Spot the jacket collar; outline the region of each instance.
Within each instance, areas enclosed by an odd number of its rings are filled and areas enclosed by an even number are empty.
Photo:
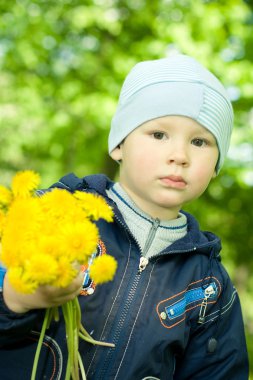
[[[197,251],[205,254],[210,255],[210,252],[214,253],[215,257],[219,258],[219,253],[221,249],[221,243],[219,238],[214,234],[210,232],[200,230],[197,220],[190,214],[184,211],[180,211],[187,216],[188,229],[187,234],[182,238],[173,243],[169,248],[170,253],[177,253]],[[103,174],[97,174],[79,178],[75,174],[71,173],[61,178],[56,184],[50,187],[56,187],[65,188],[72,192],[79,190],[84,190],[97,193],[101,195],[107,199],[108,203],[113,203],[108,197],[106,191],[108,189],[115,183]],[[117,213],[117,217],[123,219],[121,215],[117,209],[115,209],[115,213]]]

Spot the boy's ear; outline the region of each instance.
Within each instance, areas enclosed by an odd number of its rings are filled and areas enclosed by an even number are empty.
[[[121,161],[122,157],[122,148],[121,150],[122,144],[121,144],[115,148],[110,154],[110,156],[111,156],[113,160],[118,161],[118,162]]]

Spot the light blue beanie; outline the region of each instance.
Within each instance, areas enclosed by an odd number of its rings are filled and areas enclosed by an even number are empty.
[[[227,93],[220,81],[210,72],[194,59],[185,55],[178,54],[169,58],[141,62],[135,65],[126,78],[122,87],[116,112],[112,120],[109,138],[109,154],[125,139],[125,137],[129,134],[136,128],[145,122],[157,118],[170,115],[184,116],[189,117],[195,120],[211,132],[216,138],[219,150],[219,159],[216,168],[217,173],[222,166],[229,147],[233,124],[233,109]]]

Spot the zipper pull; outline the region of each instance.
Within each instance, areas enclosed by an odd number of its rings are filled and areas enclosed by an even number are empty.
[[[146,267],[149,261],[146,257],[142,256],[141,255],[139,265],[138,274],[141,274],[142,271],[145,270]]]
[[[203,301],[202,301],[199,314],[198,323],[199,324],[203,324],[205,321],[205,316],[206,312],[207,304],[208,297],[204,297]]]
[[[209,285],[205,290],[205,295],[209,296],[208,297],[208,299],[211,295],[215,294],[215,290],[213,286],[214,285]]]
[[[215,293],[215,291],[212,285],[210,285],[205,289],[204,294],[205,295],[200,307],[198,322],[198,324],[203,324],[205,322],[205,318],[207,306],[207,302],[209,297]]]

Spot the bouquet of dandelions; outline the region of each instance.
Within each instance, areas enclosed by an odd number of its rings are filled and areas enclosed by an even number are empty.
[[[95,250],[98,242],[99,234],[97,226],[93,222],[101,218],[109,222],[112,221],[113,215],[112,211],[103,198],[92,194],[77,191],[72,194],[65,190],[55,188],[39,197],[34,194],[40,182],[40,177],[37,173],[27,170],[16,174],[12,180],[11,190],[0,184],[0,239],[1,243],[0,260],[7,270],[9,281],[17,292],[32,294],[40,285],[51,285],[57,287],[67,287],[78,274],[77,266],[87,264],[90,257]],[[108,343],[93,340],[81,324],[81,312],[77,297],[61,306],[65,322],[68,351],[68,358],[65,379],[79,380],[79,372],[83,380],[86,376],[78,348],[79,337],[91,343],[112,346]],[[90,269],[90,276],[97,284],[112,280],[117,266],[115,259],[107,254],[95,258]],[[31,380],[35,379],[40,352],[46,328],[48,328],[52,319],[58,320],[58,308],[47,308],[35,356]]]

